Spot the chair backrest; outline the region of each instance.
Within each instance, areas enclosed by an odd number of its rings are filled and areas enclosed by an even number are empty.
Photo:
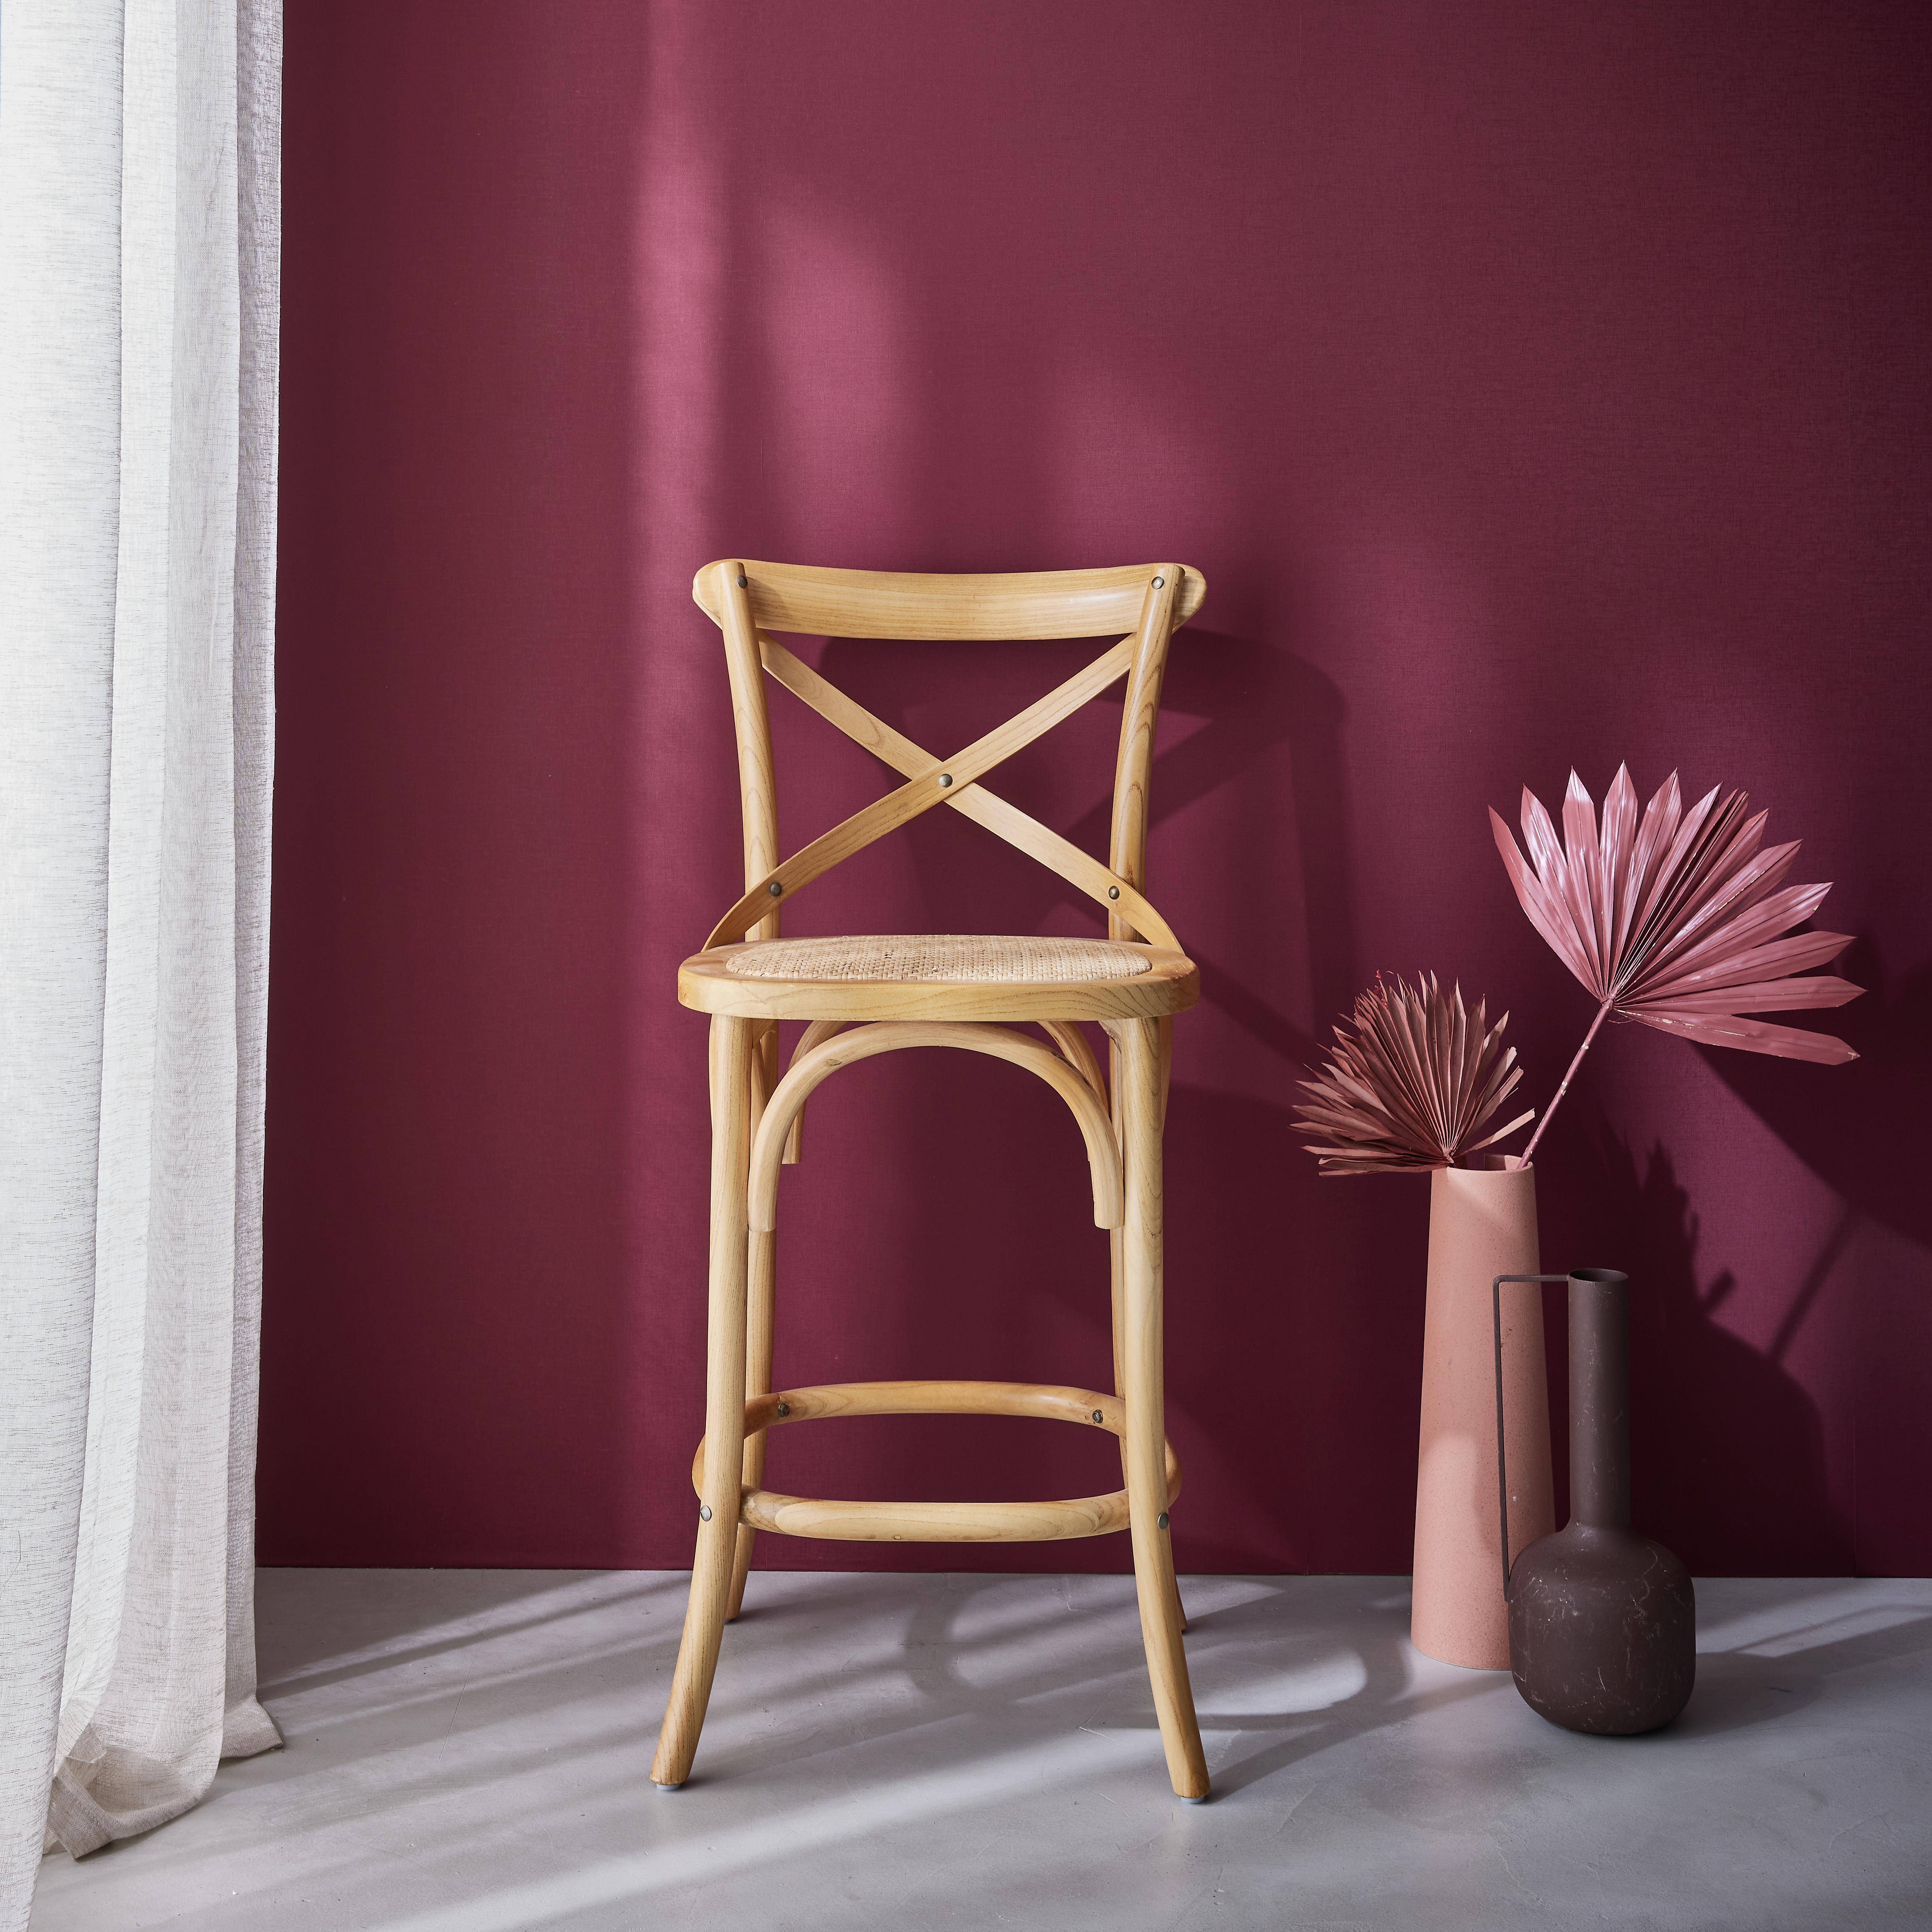
[[[781,908],[805,884],[889,831],[941,803],[978,822],[1084,892],[1108,913],[1109,934],[1179,950],[1174,935],[1142,894],[1153,742],[1169,638],[1200,608],[1206,589],[1199,572],[1175,564],[1003,575],[922,575],[721,560],[697,572],[693,597],[720,627],[726,644],[740,767],[746,893],[712,932],[706,946],[777,936]],[[893,730],[812,669],[770,634],[773,631],[840,637],[970,641],[1043,640],[1102,635],[1124,628],[1126,634],[1097,660],[1024,711],[949,758],[938,758]],[[1116,770],[1108,861],[1103,866],[980,783],[984,775],[1124,676],[1127,679]],[[781,862],[764,675],[767,674],[908,781]]]

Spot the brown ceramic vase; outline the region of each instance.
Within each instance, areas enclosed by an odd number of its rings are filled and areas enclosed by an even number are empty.
[[[1549,1721],[1572,1730],[1602,1735],[1630,1735],[1653,1730],[1674,1719],[1688,1702],[1695,1678],[1695,1604],[1692,1581],[1683,1563],[1664,1546],[1630,1530],[1629,1490],[1628,1277],[1612,1270],[1580,1270],[1568,1276],[1572,1519],[1562,1530],[1543,1538],[1517,1557],[1508,1582],[1510,1650],[1515,1681],[1523,1700]]]

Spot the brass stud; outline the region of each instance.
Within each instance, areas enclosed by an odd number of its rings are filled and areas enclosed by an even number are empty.
[[[748,586],[748,579],[745,574],[740,574],[736,579],[736,586],[742,588]]]
[[[1102,1424],[1104,1420],[1104,1414],[1101,1409],[1096,1408],[1092,1412],[1092,1419],[1095,1424]]]
[[[953,784],[952,776],[948,773],[943,773],[939,776],[938,784],[941,788],[948,788]]]
[[[1164,586],[1164,577],[1156,575],[1152,580],[1152,586],[1157,589]],[[744,582],[741,578],[740,583]]]
[[[1118,900],[1120,896],[1119,886],[1109,886],[1108,895],[1110,899]]]
[[[781,883],[775,880],[770,883],[767,889],[770,894],[775,897],[782,896],[783,888]]]
[[[1165,1532],[1169,1527],[1169,1517],[1167,1511],[1162,1511],[1157,1517],[1157,1527]]]
[[[776,1405],[776,1413],[778,1417],[782,1418],[788,1417],[790,1412],[788,1404],[781,1401]]]
[[[701,1521],[709,1522],[712,1518],[712,1513],[709,1505],[700,1505],[699,1514]]]

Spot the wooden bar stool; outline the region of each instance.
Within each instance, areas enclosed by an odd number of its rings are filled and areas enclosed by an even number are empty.
[[[1142,892],[1152,746],[1168,640],[1205,596],[1200,574],[1175,565],[999,576],[920,576],[723,560],[698,572],[693,595],[724,633],[740,762],[746,891],[679,973],[680,1000],[712,1016],[710,1078],[712,1130],[706,1424],[693,1468],[700,1516],[688,1610],[651,1778],[662,1789],[680,1786],[692,1768],[726,1623],[736,1616],[756,1531],[858,1540],[1031,1541],[1130,1531],[1142,1632],[1167,1766],[1176,1793],[1198,1802],[1209,1787],[1184,1652],[1167,1514],[1180,1481],[1163,1424],[1162,1139],[1173,1015],[1198,1000],[1198,972]],[[1034,1384],[938,1382],[846,1384],[771,1391],[778,1168],[797,1157],[800,1112],[810,1092],[842,1066],[883,1052],[945,1046],[996,1055],[1046,1080],[1072,1109],[1090,1161],[1095,1222],[1112,1231],[1114,1392]],[[762,1487],[766,1431],[780,1424],[841,1415],[922,1412],[1048,1416],[1108,1430],[1120,1439],[1125,1489],[1104,1496],[1049,1502],[908,1504],[800,1499]],[[1108,915],[1107,940],[932,935],[781,939],[779,911],[802,887],[884,834],[941,804],[984,826],[1089,895]],[[1030,707],[949,758],[936,758],[836,688],[770,634],[983,641],[1082,638],[1126,632],[1110,650]],[[989,771],[1125,676],[1108,864],[1103,866],[986,788]],[[898,772],[907,782],[780,863],[764,674],[767,674]],[[778,1021],[808,1022],[784,1077],[778,1078]],[[1111,1041],[1106,1076],[1078,1022],[1100,1022]],[[1014,1022],[1037,1023],[1045,1041],[1014,1030]]]

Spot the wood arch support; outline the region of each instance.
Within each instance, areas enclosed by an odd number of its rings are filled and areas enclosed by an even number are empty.
[[[1112,1108],[1111,1095],[1096,1056],[1078,1024],[1048,1020],[1039,1022],[1061,1052],[1063,1057],[1083,1075],[1103,1106]],[[842,1020],[822,1020],[809,1022],[794,1047],[792,1063],[854,1022]],[[802,1160],[802,1103],[792,1120],[782,1158],[783,1165],[798,1164]],[[769,1083],[758,1092],[758,1105],[761,1108],[769,1095]]]
[[[842,1019],[813,1021],[808,1024],[794,1048],[791,1060],[793,1064],[814,1048],[844,1030],[850,1023]],[[802,1103],[793,1118],[782,1156],[783,1164],[793,1165],[802,1161]]]
[[[766,1234],[776,1231],[778,1172],[792,1122],[814,1089],[834,1072],[855,1060],[885,1052],[916,1047],[952,1047],[998,1057],[1036,1074],[1060,1094],[1075,1115],[1086,1145],[1092,1180],[1095,1225],[1112,1229],[1123,1225],[1124,1192],[1121,1156],[1108,1110],[1088,1079],[1054,1048],[1009,1028],[988,1023],[880,1022],[849,1029],[799,1054],[770,1096],[758,1123],[748,1164],[748,1213],[750,1229]]]

